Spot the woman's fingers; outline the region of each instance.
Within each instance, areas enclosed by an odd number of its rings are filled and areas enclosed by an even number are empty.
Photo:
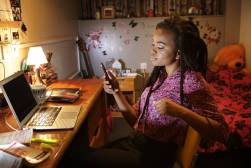
[[[108,94],[113,94],[119,91],[119,89],[117,89],[113,90],[113,88],[110,83],[109,81],[104,80],[103,85],[105,92],[110,93]]]

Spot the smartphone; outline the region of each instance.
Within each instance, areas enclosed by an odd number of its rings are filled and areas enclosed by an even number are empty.
[[[109,81],[110,84],[113,90],[115,89],[113,82],[110,78],[105,67],[103,63],[101,63],[101,67],[105,75],[105,80]]]

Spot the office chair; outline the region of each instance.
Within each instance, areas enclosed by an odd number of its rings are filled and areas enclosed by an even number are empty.
[[[197,156],[196,155],[197,148],[200,142],[200,138],[201,140],[199,133],[190,126],[188,128],[186,137],[185,141],[184,146],[180,147],[179,151],[178,149],[177,157],[176,161],[173,167],[174,168],[192,168]]]

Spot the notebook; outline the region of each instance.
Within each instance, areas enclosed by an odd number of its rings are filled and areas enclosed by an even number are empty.
[[[0,82],[0,87],[9,106],[13,114],[16,119],[20,129],[25,128],[31,128],[39,130],[58,129],[69,129],[74,127],[76,123],[81,106],[68,105],[66,106],[50,106],[40,105],[33,94],[30,86],[25,77],[24,73],[21,71],[12,75],[5,79]]]

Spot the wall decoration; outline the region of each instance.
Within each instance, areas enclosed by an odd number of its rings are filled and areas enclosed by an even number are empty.
[[[14,22],[15,21],[21,21],[22,20],[21,15],[21,7],[20,0],[10,0],[11,8]]]
[[[20,1],[21,0],[9,0],[11,5],[11,6],[20,7],[21,6]]]
[[[103,6],[102,9],[102,19],[108,19],[109,18],[110,19],[115,17],[115,11],[113,6]]]
[[[113,26],[116,30],[116,22],[112,22],[112,28]]]
[[[130,39],[127,39],[122,42],[126,45],[129,45],[130,43]]]
[[[107,55],[106,51],[102,51],[103,55]]]
[[[86,41],[86,45],[88,46],[86,46],[89,51],[90,47],[97,48],[101,48],[102,46],[100,38],[102,34],[103,30],[102,28],[102,30],[90,32],[90,33],[86,35],[88,37]]]
[[[2,28],[0,29],[1,39],[1,43],[10,43],[11,41],[11,30],[8,28]]]
[[[196,20],[192,20],[198,28],[201,34],[201,36],[204,40],[207,45],[214,44],[218,44],[220,42],[222,34],[221,31],[216,28],[217,27],[212,26],[207,22],[204,24],[203,25],[200,21]]]
[[[129,24],[133,29],[135,26],[137,26],[138,23],[133,20],[131,20]]]
[[[140,36],[135,36],[134,39],[136,41],[138,41],[139,37]]]
[[[12,28],[11,31],[11,38],[12,44],[16,44],[20,42],[20,38],[18,29],[16,28]]]
[[[215,44],[219,43],[219,42],[221,38],[221,32],[216,29],[211,29],[213,30],[210,30],[208,35],[206,36],[205,34],[205,38],[203,38],[207,40],[207,44],[210,45],[211,43],[215,43]]]
[[[19,7],[12,7],[13,20],[16,21],[21,21],[22,20],[21,17],[21,8]]]

